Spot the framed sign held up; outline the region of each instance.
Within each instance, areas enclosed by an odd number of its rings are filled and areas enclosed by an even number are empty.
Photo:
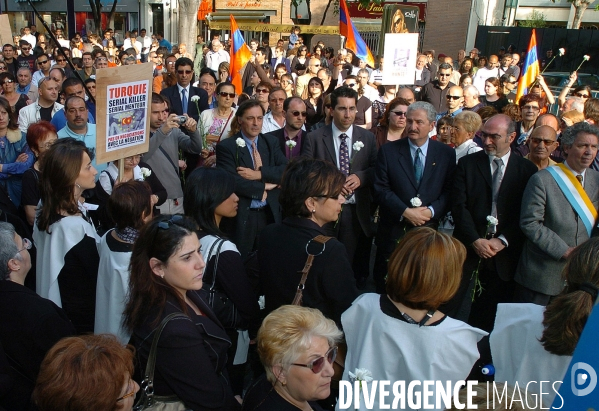
[[[97,125],[96,148],[97,163],[103,163],[120,159],[149,151],[149,140],[153,67],[151,63],[140,64],[100,69],[96,71],[96,121]]]
[[[384,66],[382,84],[387,85],[412,85],[414,82],[417,55],[418,39],[418,33],[407,33],[397,34],[387,33],[385,35]]]

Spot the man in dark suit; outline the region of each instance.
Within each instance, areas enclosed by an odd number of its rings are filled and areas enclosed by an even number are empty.
[[[535,165],[510,151],[510,146],[516,135],[516,125],[507,115],[499,114],[492,117],[484,124],[481,134],[484,150],[464,157],[459,161],[454,180],[452,211],[455,227],[453,235],[467,246],[468,253],[463,273],[462,283],[456,296],[443,312],[455,316],[460,309],[467,312],[467,308],[472,299],[472,294],[468,293],[473,271],[479,268],[478,277],[483,288],[482,293],[476,288],[468,323],[490,332],[493,326],[498,303],[510,302],[514,291],[513,278],[524,241],[524,236],[519,226],[521,204],[524,190],[529,179],[537,170]],[[498,219],[496,227],[487,220],[488,215]]]
[[[264,112],[258,100],[247,100],[239,106],[233,121],[237,121],[240,127],[240,132],[235,135],[220,142],[216,147],[217,167],[222,168],[234,175],[236,180],[235,192],[239,199],[239,206],[237,215],[231,227],[232,221],[223,221],[223,229],[230,233],[243,258],[258,248],[258,240],[261,230],[268,224],[281,221],[282,214],[278,200],[281,177],[288,161],[279,147],[278,141],[274,136],[261,134],[262,122]]]
[[[330,94],[333,117],[333,123],[309,133],[302,147],[302,154],[312,158],[330,161],[338,166],[346,176],[346,182],[343,190],[346,200],[337,223],[329,223],[325,227],[329,234],[334,236],[345,245],[359,286],[364,283],[368,275],[369,256],[374,232],[371,209],[371,190],[374,179],[374,168],[376,161],[376,142],[371,132],[353,125],[355,119],[358,96],[357,92],[351,88],[343,86],[336,89]]]
[[[168,98],[170,102],[170,113],[174,113],[180,116],[186,114],[197,122],[199,121],[199,117],[201,112],[209,108],[208,95],[206,91],[200,88],[191,86],[191,81],[193,77],[193,63],[191,59],[185,57],[181,57],[175,61],[175,73],[177,80],[177,84],[173,86],[163,89],[160,94]],[[188,175],[196,166],[199,159],[199,155],[185,152],[186,162],[186,174]],[[191,100],[195,96],[199,97],[197,103]]]
[[[283,128],[273,131],[267,134],[276,138],[283,154],[286,158],[291,159],[299,156],[301,152],[302,144],[306,137],[306,131],[301,129],[304,125],[306,117],[306,105],[303,100],[298,97],[294,96],[286,99],[283,104],[283,112],[285,116],[285,125]]]
[[[387,143],[381,146],[378,155],[374,188],[376,202],[379,206],[380,220],[376,237],[377,252],[374,269],[374,277],[378,293],[385,293],[385,279],[387,272],[387,262],[398,241],[407,231],[416,227],[427,226],[436,229],[440,220],[446,213],[451,189],[451,183],[456,161],[455,151],[445,144],[428,139],[428,133],[435,128],[436,111],[429,102],[415,102],[409,106],[406,116],[406,124],[407,138]]]
[[[271,74],[275,75],[274,74],[277,65],[280,64],[284,64],[286,69],[287,73],[291,73],[291,69],[289,60],[286,58],[284,48],[281,46],[277,46],[275,49],[275,56],[271,58],[270,59],[270,63],[272,70]]]

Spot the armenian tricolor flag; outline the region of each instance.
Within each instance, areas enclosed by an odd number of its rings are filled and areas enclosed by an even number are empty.
[[[231,33],[230,70],[232,84],[235,86],[236,93],[238,94],[243,91],[242,84],[242,70],[249,61],[252,56],[251,51],[247,45],[238,27],[233,15],[230,15]]]
[[[357,57],[361,60],[366,61],[367,64],[373,68],[375,67],[373,55],[355,27],[351,20],[345,0],[340,0],[340,34],[346,38],[346,42],[345,47],[354,52]]]
[[[534,28],[532,32],[527,55],[523,67],[521,76],[518,85],[515,103],[517,103],[521,97],[529,92],[529,86],[530,88],[540,73],[540,69],[538,60],[536,38],[536,32]]]

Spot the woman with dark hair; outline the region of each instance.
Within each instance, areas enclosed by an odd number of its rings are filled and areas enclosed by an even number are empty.
[[[265,113],[267,113],[269,109],[269,95],[273,87],[269,82],[261,81],[256,87],[255,100],[259,101]]]
[[[472,76],[471,76],[468,74],[462,74],[459,81],[459,86],[463,88],[467,86],[472,85]]]
[[[231,385],[234,395],[241,397],[243,389],[245,364],[248,351],[250,338],[254,339],[259,325],[259,311],[258,300],[248,279],[241,256],[235,244],[228,240],[219,227],[223,218],[234,218],[237,214],[239,198],[234,192],[235,186],[235,178],[223,169],[211,168],[196,168],[187,179],[184,200],[184,208],[187,216],[194,219],[201,230],[197,231],[206,265],[205,274],[203,278],[204,286],[201,293],[206,301],[210,297],[209,288],[217,290],[220,295],[228,299],[234,310],[241,318],[238,324],[231,324],[230,319],[216,312],[232,343],[228,351],[227,369],[231,380]],[[217,294],[213,298],[220,298]],[[249,327],[251,335],[247,332]]]
[[[32,167],[28,169],[23,173],[22,182],[21,205],[23,207],[27,223],[33,228],[36,210],[40,199],[39,182],[41,175],[40,169],[41,159],[43,155],[52,145],[58,139],[55,127],[49,122],[42,120],[32,124],[28,128],[26,135],[27,144],[35,157],[35,162]]]
[[[551,300],[546,307],[534,304],[499,304],[494,328],[490,338],[491,353],[496,371],[495,381],[501,382],[526,384],[530,381],[550,381],[547,386],[563,379],[586,323],[596,302],[599,290],[599,238],[594,237],[575,248],[569,257],[562,274],[566,286],[560,294]],[[539,396],[547,409],[551,406],[555,393],[554,389],[549,389]],[[542,388],[537,387],[539,395]]]
[[[301,278],[301,272],[309,253],[316,255],[306,281],[303,293],[303,305],[321,310],[324,315],[339,324],[342,312],[346,310],[358,294],[355,284],[354,274],[344,245],[334,238],[330,238],[324,245],[313,240],[317,236],[326,234],[322,226],[338,219],[344,199],[342,192],[345,178],[334,164],[321,160],[298,158],[289,164],[283,176],[279,201],[282,207],[285,218],[282,223],[269,225],[262,231],[258,253],[258,259],[260,266],[260,284],[265,297],[265,315],[283,305],[292,303]]]
[[[223,139],[228,138],[236,109],[233,105],[236,94],[235,86],[227,82],[221,82],[216,87],[216,91],[217,107],[203,111],[200,116],[200,120],[198,124],[200,134],[203,138],[206,144],[201,153],[202,163],[203,167],[213,167],[216,161],[215,152],[215,146]]]
[[[40,411],[86,411],[90,410],[119,411],[132,411],[135,399],[135,395],[139,390],[139,385],[131,379],[134,369],[133,360],[134,354],[130,347],[124,346],[113,335],[87,335],[78,337],[68,337],[58,342],[48,353],[41,366],[33,397],[35,403]]]
[[[578,77],[576,72],[573,72],[570,76],[567,84],[563,88],[561,92],[558,97],[558,103],[561,111],[567,97],[571,90],[573,85],[577,82]],[[583,84],[585,85],[577,85],[571,93],[571,97],[577,97],[582,99],[583,104],[587,102],[592,96],[592,91],[589,85]]]
[[[491,77],[486,80],[484,85],[486,95],[480,97],[480,101],[487,106],[494,107],[500,114],[503,108],[509,103],[507,99],[503,94],[503,90],[499,79],[495,77]]]
[[[299,63],[305,67],[309,66],[308,65],[308,56],[307,58],[308,49],[305,45],[301,45],[298,49],[296,56],[293,57],[291,64],[292,73],[297,74],[295,75],[300,75],[296,67]]]
[[[317,77],[313,77],[309,80],[308,87],[308,98],[304,102],[306,106],[306,117],[305,126],[307,130],[310,130],[312,126],[322,120],[324,114],[323,109],[324,85],[321,79]]]
[[[155,361],[155,371],[153,385],[155,395],[166,396],[176,395],[191,410],[235,410],[240,408],[239,402],[235,399],[224,374],[230,340],[211,309],[198,294],[203,284],[202,279],[205,265],[196,231],[198,227],[192,219],[178,215],[160,215],[142,228],[132,251],[130,267],[129,292],[124,313],[124,325],[132,335],[130,342],[135,348],[139,365],[135,381],[142,381],[148,360],[151,343],[158,326],[165,317],[171,314],[183,314],[188,317],[171,320],[163,330],[159,342],[159,348]]]
[[[94,226],[80,200],[83,191],[94,188],[97,172],[91,163],[93,155],[83,142],[70,138],[62,138],[52,145],[42,158],[41,167],[40,191],[42,207],[38,213],[33,235],[37,249],[37,266],[36,289],[37,293],[62,307],[79,334],[93,332],[95,311],[96,285],[99,261],[97,246],[99,240]]]
[[[5,190],[16,207],[20,206],[22,187],[22,174],[33,165],[35,158],[27,145],[26,137],[22,135],[19,129],[11,107],[9,102],[5,97],[0,97],[0,188]]]
[[[281,84],[281,76],[282,76],[287,73],[287,69],[285,64],[284,63],[280,63],[275,66],[274,74],[274,78],[275,86],[278,86],[283,87]]]
[[[323,52],[323,47],[318,44],[314,46],[313,51],[313,56],[319,59],[321,64],[321,68],[328,68],[328,61],[324,55]]]
[[[108,333],[116,335],[123,344],[127,344],[131,335],[122,327],[122,317],[129,285],[129,265],[133,244],[139,235],[139,231],[144,224],[152,218],[152,211],[151,190],[149,185],[142,181],[130,180],[116,185],[107,202],[108,213],[116,225],[116,228],[109,230],[102,238],[98,247],[100,258],[97,283],[94,333]]]
[[[459,70],[460,75],[468,75],[471,77],[473,77],[475,73],[475,68],[474,61],[470,58],[468,57],[464,59],[460,65]]]
[[[437,309],[451,299],[458,290],[466,254],[465,246],[453,237],[427,227],[422,227],[410,231],[400,240],[389,260],[385,294],[366,293],[357,298],[349,309],[342,314],[342,322],[348,349],[343,380],[350,381],[349,373],[357,368],[368,367],[374,379],[398,381],[436,380],[451,383],[452,388],[457,381],[466,379],[479,356],[477,344],[487,333],[446,315]],[[435,399],[435,387],[430,388]],[[375,403],[381,398],[375,395]]]
[[[407,100],[401,97],[397,97],[389,102],[381,120],[374,131],[377,144],[377,149],[387,142],[398,140],[403,137],[406,126],[406,116],[408,107],[410,104]]]
[[[515,101],[516,93],[516,89],[518,82],[515,76],[507,74],[503,74],[500,79],[500,82],[503,94],[507,99],[510,104]]]
[[[0,74],[0,83],[2,94],[2,96],[8,100],[12,113],[15,119],[15,121],[18,120],[18,116],[20,109],[26,106],[29,98],[26,94],[22,94],[17,92],[17,85],[16,77],[9,72],[5,72]]]

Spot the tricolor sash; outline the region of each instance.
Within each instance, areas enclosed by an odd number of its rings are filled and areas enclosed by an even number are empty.
[[[591,236],[591,232],[597,220],[597,211],[588,196],[581,184],[569,168],[562,163],[546,168],[553,177],[566,198],[586,227],[589,237]]]

